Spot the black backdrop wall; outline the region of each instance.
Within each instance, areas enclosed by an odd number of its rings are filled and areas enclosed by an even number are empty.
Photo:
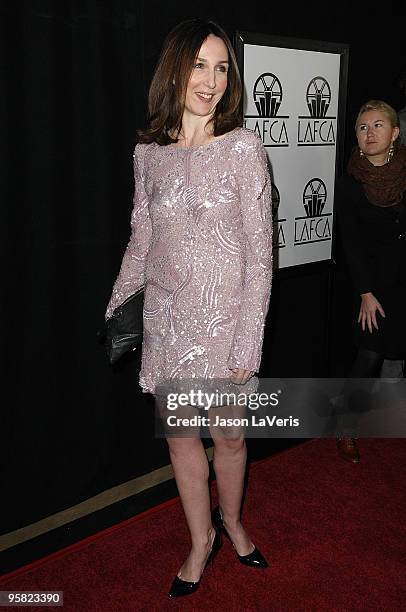
[[[232,35],[236,29],[278,35],[350,43],[349,84],[345,149],[348,156],[356,110],[368,97],[384,98],[398,108],[402,103],[395,81],[403,66],[403,21],[386,6],[377,19],[367,7],[354,12],[354,3],[306,3],[306,8],[284,3],[257,3],[239,9],[234,2],[208,2],[198,6],[184,0],[169,3],[120,0],[101,3],[93,0],[64,2],[42,1],[12,2],[1,2],[1,54],[3,94],[0,103],[4,133],[0,140],[1,162],[2,251],[3,323],[2,372],[7,373],[2,388],[1,427],[2,490],[7,490],[7,505],[3,507],[2,532],[7,532],[76,503],[107,488],[169,463],[165,442],[154,438],[152,401],[140,392],[137,383],[138,357],[129,358],[112,372],[96,337],[129,234],[129,219],[133,186],[132,159],[136,127],[144,124],[148,84],[164,36],[177,21],[194,16],[212,16]],[[286,279],[276,276],[265,346],[262,375],[303,376],[344,375],[351,356],[347,275],[339,268],[334,270],[332,321],[326,319],[328,275],[325,269],[309,269]],[[328,361],[324,340],[329,330]]]

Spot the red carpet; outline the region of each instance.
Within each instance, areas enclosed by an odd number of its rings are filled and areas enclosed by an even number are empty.
[[[1,590],[64,590],[64,604],[63,611],[90,612],[182,610],[255,611],[400,611],[406,599],[405,577],[406,507],[405,501],[406,463],[406,440],[391,439],[361,440],[362,462],[358,465],[348,464],[336,456],[334,439],[309,441],[251,466],[244,522],[253,539],[271,563],[269,569],[261,571],[240,565],[227,539],[212,567],[207,568],[198,592],[184,599],[168,600],[167,591],[188,550],[188,536],[179,501],[161,506],[154,512],[150,511],[0,579]],[[51,608],[28,608],[34,610]]]

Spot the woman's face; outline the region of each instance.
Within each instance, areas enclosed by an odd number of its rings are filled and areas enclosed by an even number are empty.
[[[203,43],[198,53],[188,84],[186,92],[184,113],[201,117],[207,117],[213,114],[216,106],[222,97],[227,87],[227,76],[229,65],[228,51],[226,46],[222,39],[212,34],[210,34]]]
[[[399,134],[399,127],[392,127],[389,117],[381,111],[375,110],[370,110],[363,113],[359,119],[356,128],[356,133],[359,147],[369,161],[375,165],[381,165],[386,162],[389,150]]]

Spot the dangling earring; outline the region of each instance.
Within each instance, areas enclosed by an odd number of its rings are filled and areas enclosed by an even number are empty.
[[[364,155],[363,151],[359,148],[359,155],[361,158],[365,156]]]
[[[394,153],[394,147],[393,142],[389,150],[386,162],[389,163],[393,157]]]

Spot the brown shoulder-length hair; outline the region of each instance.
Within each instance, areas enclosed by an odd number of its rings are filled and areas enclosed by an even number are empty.
[[[166,145],[177,141],[177,136],[181,128],[187,87],[199,49],[208,36],[212,34],[222,39],[228,49],[229,61],[227,87],[221,99],[216,106],[214,116],[208,121],[213,123],[213,135],[217,136],[227,133],[242,124],[240,105],[242,90],[241,80],[235,54],[230,39],[222,28],[212,20],[192,19],[181,22],[169,33],[164,43],[152,80],[149,91],[148,110],[149,128],[137,131],[138,141],[144,143],[156,142],[161,145]]]

